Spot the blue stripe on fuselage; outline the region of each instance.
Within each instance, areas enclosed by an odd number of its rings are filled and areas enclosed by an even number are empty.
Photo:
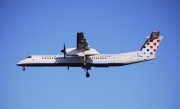
[[[83,63],[33,63],[35,64],[31,63],[27,63],[29,64],[17,64],[17,66],[25,66],[34,67],[38,66],[36,67],[45,66],[53,66],[51,67],[56,66],[63,66],[61,67],[65,66],[76,67],[81,67],[85,66]],[[94,67],[104,67],[115,66],[119,66],[126,65],[128,64],[120,63],[87,63],[86,66]]]

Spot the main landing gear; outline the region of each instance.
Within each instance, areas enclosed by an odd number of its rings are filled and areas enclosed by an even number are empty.
[[[86,73],[86,77],[89,78],[90,76],[90,74],[88,73]]]
[[[85,55],[82,57],[79,58],[83,61],[83,65],[85,66],[82,67],[86,73],[86,77],[89,78],[90,76],[90,74],[88,72],[89,69],[90,71],[91,67],[88,67],[86,61],[86,56]]]
[[[85,55],[82,57],[79,58],[83,61],[83,65],[86,66],[87,65],[86,60],[86,56]]]
[[[83,68],[86,73],[86,77],[89,78],[90,77],[90,73],[89,75],[88,70],[90,70],[90,68],[86,67]]]
[[[22,70],[25,71],[25,66],[24,67],[23,65]]]

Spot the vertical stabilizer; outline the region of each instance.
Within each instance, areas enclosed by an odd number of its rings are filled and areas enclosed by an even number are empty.
[[[143,54],[150,56],[151,54],[151,56],[155,56],[156,53],[160,43],[163,38],[164,37],[160,36],[160,32],[158,31],[153,31],[150,36],[148,36],[146,41],[140,50],[140,52],[141,50]]]

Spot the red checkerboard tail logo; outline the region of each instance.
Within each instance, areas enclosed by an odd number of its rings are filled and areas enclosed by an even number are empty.
[[[146,41],[140,50],[141,52],[142,50],[143,54],[155,56],[156,53],[161,41],[163,38],[164,37],[160,36],[160,32],[158,31],[153,31],[150,36],[148,36]]]

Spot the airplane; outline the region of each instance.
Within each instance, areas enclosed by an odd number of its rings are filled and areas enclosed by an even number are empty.
[[[140,49],[141,50],[136,51],[119,54],[100,54],[96,49],[90,48],[86,39],[84,36],[83,32],[78,32],[77,35],[77,39],[76,48],[66,48],[65,44],[64,43],[64,48],[60,51],[64,54],[62,55],[31,55],[17,63],[17,66],[22,66],[22,70],[25,71],[25,67],[57,67],[61,66],[65,67],[66,66],[69,71],[69,67],[79,67],[83,68],[86,73],[86,77],[89,79],[90,75],[88,71],[93,67],[102,67],[121,66],[128,65],[146,61],[152,60],[156,58],[155,54],[156,54],[158,48],[160,43],[164,36],[160,36],[160,32],[158,31],[152,31],[151,35],[146,37],[146,41],[145,42]]]

